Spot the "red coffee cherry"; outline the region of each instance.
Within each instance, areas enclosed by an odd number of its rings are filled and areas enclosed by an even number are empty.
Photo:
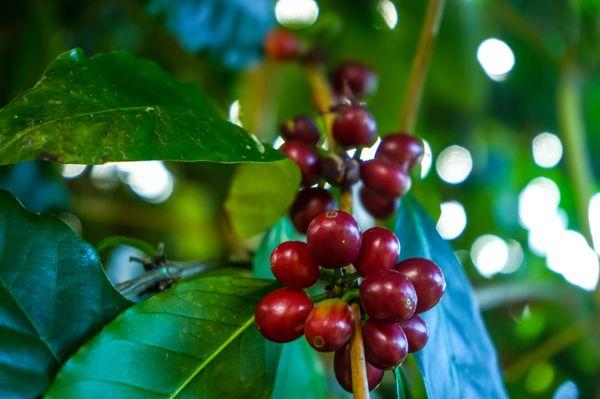
[[[316,145],[320,138],[319,132],[312,118],[305,115],[300,115],[280,125],[280,132],[282,136],[286,141],[293,140],[297,140],[309,145]]]
[[[331,79],[334,90],[338,95],[345,95],[345,87],[347,86],[355,96],[360,97],[367,96],[375,92],[377,88],[378,79],[373,70],[362,64],[357,62],[346,62],[333,72]]]
[[[410,281],[402,275],[394,270],[382,270],[372,272],[365,277],[359,289],[361,302],[366,312],[374,319],[396,322],[406,320],[413,315],[417,306],[417,295]]]
[[[389,230],[383,227],[374,227],[365,231],[362,235],[362,240],[361,249],[358,257],[354,263],[356,269],[363,277],[374,271],[392,269],[396,264],[400,248],[400,244],[396,235]]]
[[[400,322],[400,326],[401,326],[406,336],[408,343],[408,349],[409,353],[417,352],[423,348],[427,342],[429,333],[427,325],[423,319],[419,315],[414,315],[409,319],[403,322]]]
[[[348,344],[343,348],[335,352],[334,359],[334,370],[336,378],[341,387],[348,392],[353,393],[352,384],[351,359],[350,352],[350,345]],[[369,391],[375,390],[382,380],[384,375],[384,371],[375,367],[366,360],[366,371]]]
[[[264,43],[265,54],[271,59],[278,61],[291,61],[299,56],[301,48],[300,43],[292,33],[283,29],[274,29],[268,33]]]
[[[319,169],[319,156],[314,149],[297,140],[292,140],[284,143],[281,148],[284,154],[294,161],[300,169],[302,176],[302,184],[305,186],[310,186],[316,183],[318,179]]]
[[[382,220],[386,219],[392,215],[396,209],[398,204],[398,198],[384,195],[372,190],[365,186],[362,186],[359,193],[362,205],[371,215],[377,219]]]
[[[416,313],[421,313],[430,309],[437,304],[443,295],[446,285],[443,273],[439,267],[431,261],[423,258],[412,258],[401,262],[394,268],[407,278],[413,285],[417,295],[418,301],[416,309]]]
[[[392,197],[399,197],[409,190],[411,183],[410,177],[404,169],[393,164],[385,160],[375,158],[361,164],[361,178],[365,186],[384,195]]]
[[[385,159],[399,166],[403,166],[407,170],[412,168],[416,164],[420,162],[424,154],[424,148],[422,140],[406,133],[395,133],[387,136],[383,138],[377,150],[376,157],[379,158]]]
[[[313,306],[311,299],[304,291],[287,288],[280,288],[266,295],[259,303],[255,312],[255,322],[259,330],[264,337],[272,341],[282,343],[292,341],[302,336],[305,321]]]
[[[353,315],[349,306],[343,301],[339,299],[326,299],[318,304],[310,313],[305,323],[304,330],[306,339],[311,346],[316,350],[322,352],[329,352],[338,350],[345,346],[350,340],[353,330]]]
[[[317,281],[319,274],[319,266],[313,261],[306,243],[298,241],[287,241],[278,245],[271,254],[270,261],[271,270],[275,277],[284,285],[290,288],[299,289],[307,288],[311,286]]]
[[[298,193],[290,209],[290,217],[295,227],[300,233],[305,234],[311,221],[317,216],[324,212],[335,208],[335,201],[329,191],[322,188],[314,187],[316,188],[306,188]]]
[[[353,262],[359,254],[361,243],[361,232],[359,227],[352,215],[340,210],[328,211],[318,216],[310,223],[307,233],[307,241],[312,256],[316,263],[325,268],[341,268]]]
[[[374,142],[376,133],[376,124],[374,119],[370,112],[362,105],[348,105],[344,104],[336,107],[337,115],[334,120],[332,128],[332,134],[336,142],[343,147],[347,148],[368,147]]]
[[[388,322],[372,319],[370,319],[365,322],[362,329],[365,349],[365,355],[368,361],[376,367],[382,369],[389,369],[399,365],[403,362],[408,353],[408,342],[405,334],[401,327],[398,323]]]

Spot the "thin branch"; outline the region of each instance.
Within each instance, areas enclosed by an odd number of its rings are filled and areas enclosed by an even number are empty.
[[[414,58],[409,77],[407,91],[405,95],[400,121],[400,129],[409,133],[413,131],[416,123],[419,108],[421,101],[425,81],[434,43],[437,36],[445,4],[445,0],[430,0],[426,13],[424,24],[420,36],[417,51]]]
[[[351,307],[353,314],[354,331],[351,340],[350,348],[351,362],[352,388],[355,399],[368,399],[369,397],[368,381],[366,371],[366,361],[365,357],[361,326],[361,314],[360,305],[357,303],[353,303]]]

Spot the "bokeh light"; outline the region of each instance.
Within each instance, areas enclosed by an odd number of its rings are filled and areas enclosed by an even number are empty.
[[[66,164],[62,166],[61,173],[62,176],[67,179],[72,179],[80,176],[86,171],[87,167],[87,165],[75,164]]]
[[[457,145],[453,145],[446,148],[441,152],[436,161],[436,170],[441,179],[450,184],[457,184],[463,182],[468,177],[472,170],[473,164],[471,153],[465,148]]]
[[[433,157],[432,150],[430,145],[427,141],[423,139],[424,154],[420,164],[420,176],[422,179],[426,177],[430,171],[433,161]]]
[[[507,243],[500,237],[490,234],[486,234],[476,239],[471,248],[471,257],[474,264],[477,269],[482,276],[489,278],[503,270],[507,263],[509,258],[509,249]]]
[[[275,6],[275,13],[277,21],[284,26],[292,28],[303,28],[314,24],[318,17],[319,13],[319,8],[315,0],[278,0]]]
[[[162,161],[142,161],[138,162],[122,162],[117,164],[120,179],[129,186],[133,192],[147,201],[153,203],[159,203],[163,202],[169,198],[173,191],[173,178]]]
[[[539,227],[545,227],[554,214],[556,214],[560,201],[560,190],[554,181],[544,177],[538,177],[529,182],[519,195],[519,218],[522,225],[530,230]]]
[[[436,226],[437,231],[444,239],[449,240],[457,238],[464,230],[467,224],[467,218],[465,210],[462,204],[457,201],[447,201],[440,204],[441,213]]]
[[[535,163],[539,166],[545,168],[551,168],[557,165],[561,160],[563,153],[563,149],[561,141],[556,135],[548,132],[544,132],[537,135],[532,142],[532,152]]]
[[[377,5],[377,9],[379,13],[380,13],[386,24],[390,29],[394,29],[396,27],[398,20],[398,15],[395,4],[389,0],[380,0]]]
[[[509,72],[513,69],[515,62],[515,57],[510,47],[504,42],[495,38],[488,38],[480,44],[477,50],[477,58],[485,72],[492,80],[500,81],[506,78]]]
[[[597,254],[589,247],[585,239],[581,233],[571,230],[564,230],[558,234],[555,244],[548,247],[547,254],[547,264],[548,268],[558,273],[562,274],[565,279],[571,283],[587,290],[593,290],[597,284],[600,270],[600,266]]]
[[[235,100],[230,106],[229,108],[228,115],[228,119],[230,122],[242,127],[243,125],[240,119],[240,115],[241,109],[239,100]]]

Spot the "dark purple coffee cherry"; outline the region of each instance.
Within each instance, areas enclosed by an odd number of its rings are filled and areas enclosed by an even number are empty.
[[[367,147],[374,143],[376,132],[376,124],[372,115],[364,106],[356,104],[351,105],[343,104],[336,107],[337,115],[334,120],[332,128],[332,134],[335,141],[341,146],[348,149],[362,147]]]
[[[360,165],[357,160],[344,156],[340,156],[336,154],[331,154],[321,160],[321,177],[334,186],[349,186],[357,182],[360,178]]]
[[[390,369],[399,365],[403,362],[408,353],[408,342],[405,334],[399,323],[387,322],[373,319],[369,319],[364,324],[362,328],[366,359],[377,368],[384,369]]]
[[[409,353],[417,352],[423,348],[427,342],[429,333],[427,325],[421,317],[417,315],[414,315],[409,319],[400,323],[400,324],[406,336],[408,343],[408,349]]]
[[[297,140],[309,145],[313,146],[317,144],[320,138],[319,132],[312,118],[305,115],[300,115],[280,125],[280,131],[281,135],[286,141]]]
[[[265,52],[268,58],[278,61],[290,61],[296,58],[300,55],[301,49],[300,43],[294,35],[294,34],[289,31],[282,29],[275,29],[270,31],[266,37],[264,43]]]
[[[400,262],[395,268],[398,272],[405,276],[413,285],[418,298],[416,313],[421,313],[427,311],[437,304],[443,295],[446,285],[443,273],[439,267],[431,261],[423,258],[412,258]]]
[[[322,352],[329,352],[338,350],[344,347],[350,340],[353,330],[353,315],[351,310],[347,303],[339,299],[326,299],[321,302],[311,311],[306,320],[304,330],[306,339],[311,346],[316,350]]]
[[[361,243],[361,232],[359,227],[352,215],[340,210],[328,211],[316,217],[310,224],[307,233],[307,241],[312,256],[316,263],[325,268],[340,268],[352,263],[359,254]]]
[[[295,290],[288,288],[280,288],[266,295],[259,303],[255,312],[255,322],[259,330],[264,337],[272,341],[281,343],[293,341],[303,335],[305,321],[308,315],[313,308],[313,303],[309,296],[302,290]]]
[[[329,210],[333,210],[335,207],[335,200],[328,190],[317,187],[312,188],[305,188],[298,193],[290,209],[290,217],[295,227],[300,233],[305,234],[311,221],[317,216]]]
[[[396,264],[400,249],[400,244],[396,235],[389,230],[383,227],[374,227],[363,232],[361,248],[358,258],[355,260],[354,265],[356,269],[363,277],[375,271],[392,269]]]
[[[353,393],[352,381],[350,346],[349,344],[343,348],[335,352],[334,359],[334,370],[336,378],[341,387],[348,392]],[[384,375],[384,371],[375,367],[366,360],[366,371],[369,391],[374,390],[381,382]]]
[[[376,155],[377,158],[385,159],[407,170],[410,169],[420,162],[424,154],[424,148],[422,140],[406,133],[395,133],[387,136],[383,138],[378,148]]]
[[[297,164],[302,174],[302,184],[305,186],[311,186],[317,182],[320,169],[319,168],[319,157],[315,150],[300,141],[294,140],[285,142],[281,148],[282,152]]]
[[[368,96],[375,92],[377,88],[377,76],[373,70],[362,64],[357,62],[346,62],[334,71],[331,78],[335,93],[341,96],[348,94],[345,91],[347,87],[354,96],[361,97]]]
[[[406,320],[414,314],[417,306],[417,295],[412,285],[408,279],[394,270],[382,270],[369,273],[362,282],[359,290],[361,303],[366,312],[374,319],[397,322]]]
[[[319,275],[319,266],[313,261],[306,243],[298,241],[288,241],[280,244],[274,249],[271,255],[270,260],[271,271],[278,281],[289,288],[298,289],[307,288],[315,284]]]
[[[396,197],[392,197],[381,194],[372,190],[367,187],[362,186],[359,193],[362,205],[373,217],[379,220],[383,220],[386,219],[392,215],[396,209],[398,204],[398,200]]]
[[[411,180],[409,175],[404,169],[384,160],[375,158],[361,164],[361,178],[365,186],[384,195],[392,197],[400,197],[411,187]]]

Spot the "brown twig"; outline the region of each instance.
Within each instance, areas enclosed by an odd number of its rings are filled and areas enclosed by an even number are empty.
[[[354,331],[351,340],[350,348],[351,362],[352,387],[354,396],[355,399],[369,399],[369,394],[364,349],[361,327],[361,316],[360,305],[357,303],[353,303],[351,307],[354,319]]]
[[[430,0],[426,13],[424,24],[421,32],[417,49],[410,72],[407,89],[400,118],[400,130],[408,132],[413,132],[415,126],[429,63],[431,56],[433,45],[437,36],[445,3],[445,0]]]

